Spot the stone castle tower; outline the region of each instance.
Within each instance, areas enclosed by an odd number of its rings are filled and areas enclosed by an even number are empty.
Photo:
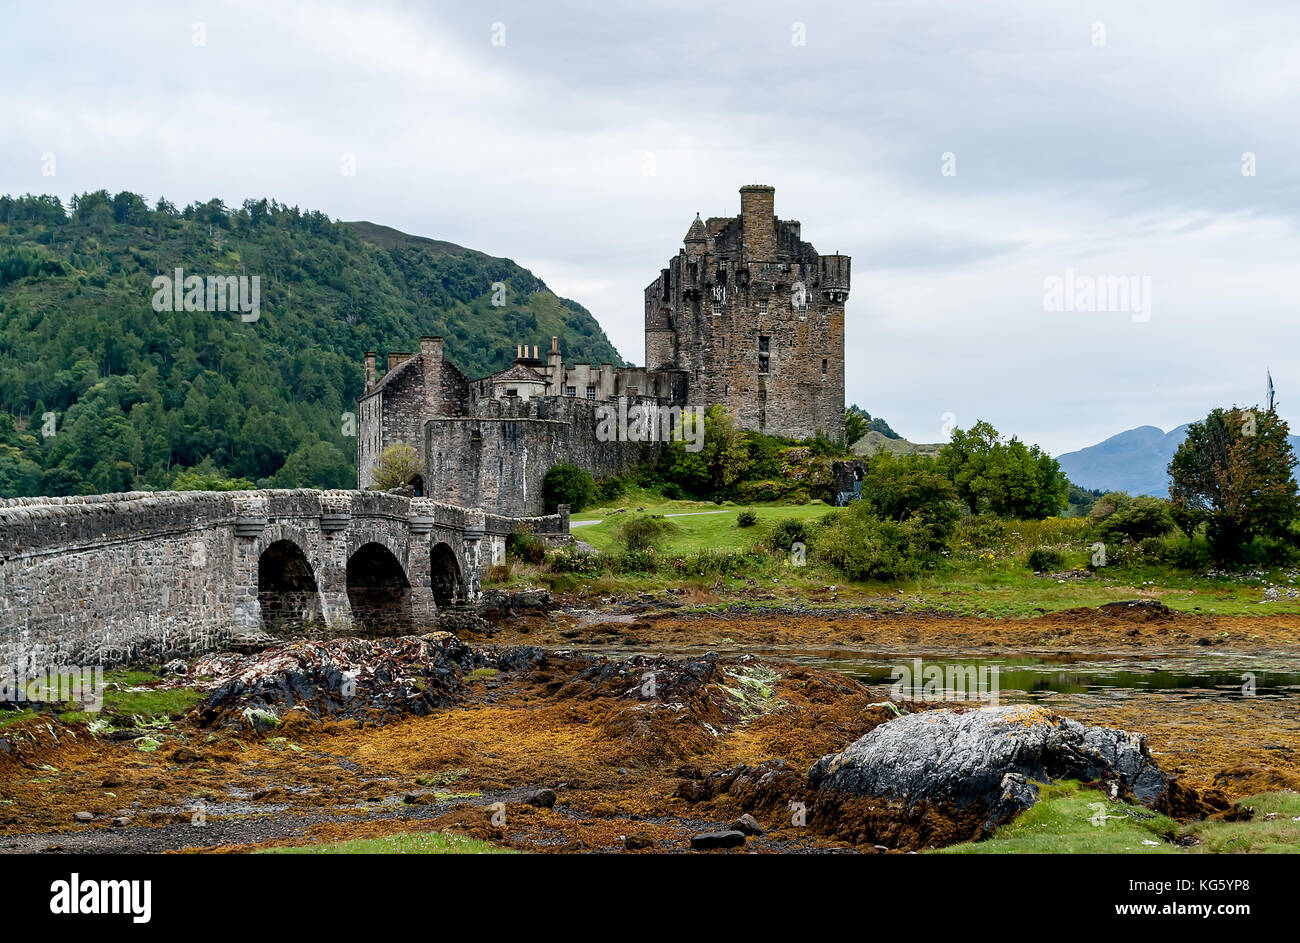
[[[850,285],[850,257],[820,254],[800,237],[800,222],[775,218],[774,187],[759,185],[741,187],[741,214],[735,217],[695,219],[686,234],[683,247],[645,292],[645,345],[647,370],[679,373],[685,377],[685,401],[694,404],[726,404],[741,428],[803,439],[820,431],[835,439],[844,436],[845,305]]]
[[[442,337],[421,337],[418,353],[389,351],[381,373],[375,351],[364,354],[365,387],[358,406],[358,471],[360,488],[373,487],[382,449],[399,441],[412,446],[423,459],[425,473],[412,483],[418,492],[446,502],[512,516],[542,513],[543,476],[557,463],[571,462],[598,476],[622,472],[652,454],[658,445],[599,438],[601,408],[641,406],[699,408],[726,405],[740,428],[801,439],[822,432],[835,439],[843,437],[845,348],[844,305],[848,295],[850,258],[840,255],[822,256],[800,238],[800,223],[774,217],[774,188],[755,185],[741,188],[741,215],[693,221],[678,254],[645,291],[645,367],[565,362],[556,336],[543,354],[535,344],[518,344],[512,365],[490,376],[470,380],[445,358]]]

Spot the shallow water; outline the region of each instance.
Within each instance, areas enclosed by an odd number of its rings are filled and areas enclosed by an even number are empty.
[[[962,658],[938,656],[920,657],[922,671],[937,667],[947,679],[951,667],[957,677],[968,676],[973,668],[977,677],[989,678],[996,667],[998,687],[1003,696],[1027,700],[1054,694],[1099,694],[1148,691],[1183,691],[1217,699],[1238,699],[1247,697],[1300,698],[1300,665],[1277,665],[1276,660],[1235,654],[1230,656],[1127,657],[1122,659],[1090,658],[1075,655]],[[832,657],[816,654],[788,654],[797,663],[838,670],[868,685],[889,685],[917,674],[916,661],[904,656],[882,658],[878,653],[865,653],[858,657],[846,657],[839,651]]]

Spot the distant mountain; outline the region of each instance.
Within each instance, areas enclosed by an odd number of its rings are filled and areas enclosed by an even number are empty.
[[[1072,483],[1082,488],[1164,496],[1168,494],[1167,466],[1186,436],[1189,424],[1183,424],[1166,433],[1155,426],[1142,426],[1117,434],[1095,445],[1056,457]],[[1293,448],[1300,454],[1300,436],[1289,436]]]

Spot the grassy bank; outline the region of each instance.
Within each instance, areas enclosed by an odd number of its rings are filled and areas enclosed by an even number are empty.
[[[1091,567],[1095,552],[1087,521],[1077,518],[1050,518],[1040,521],[963,520],[933,561],[915,575],[888,581],[852,580],[817,556],[816,531],[820,523],[845,511],[819,503],[739,506],[692,501],[667,501],[651,492],[636,492],[576,516],[572,534],[601,552],[601,558],[576,568],[552,553],[545,562],[529,564],[516,560],[489,573],[486,585],[504,589],[543,585],[558,593],[590,598],[670,589],[697,602],[729,604],[871,605],[908,611],[935,610],[956,615],[1013,618],[1138,598],[1157,600],[1172,609],[1218,615],[1300,615],[1300,573],[1279,567],[1224,572],[1201,565],[1177,566],[1145,555],[1132,546],[1111,547],[1106,566]],[[661,515],[670,527],[650,554],[625,554],[619,531],[627,520]],[[769,544],[773,529],[785,521],[797,521],[808,527],[810,550],[803,566]],[[1033,553],[1045,554],[1053,566],[1035,572]],[[751,511],[756,522],[741,527],[740,514]]]
[[[1292,819],[1300,815],[1300,793],[1270,792],[1238,801],[1238,808],[1252,808],[1255,814],[1250,820],[1230,822],[1208,820],[1183,824],[1140,806],[1106,799],[1101,793],[1080,787],[1078,783],[1064,782],[1040,787],[1040,801],[986,841],[961,844],[938,850],[942,854],[1073,854],[1282,853],[1300,852],[1300,832]]]

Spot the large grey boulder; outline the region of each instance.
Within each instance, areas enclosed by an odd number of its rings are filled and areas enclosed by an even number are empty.
[[[983,830],[986,835],[1037,801],[1037,782],[1071,779],[1115,783],[1116,792],[1152,806],[1164,796],[1170,783],[1150,756],[1145,735],[1101,727],[1088,727],[1043,707],[1016,705],[990,708],[924,711],[903,716],[876,727],[842,752],[821,757],[809,772],[809,785],[820,792],[891,799],[910,807],[924,803],[942,804],[965,810],[975,804],[986,813]]]

